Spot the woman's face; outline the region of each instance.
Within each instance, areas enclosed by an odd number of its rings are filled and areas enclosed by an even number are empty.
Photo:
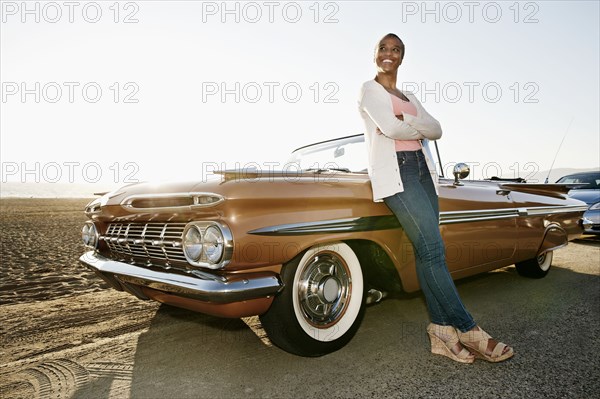
[[[378,72],[391,72],[396,71],[402,62],[403,54],[403,47],[400,41],[394,37],[384,37],[379,43],[375,53],[375,63],[376,63]]]

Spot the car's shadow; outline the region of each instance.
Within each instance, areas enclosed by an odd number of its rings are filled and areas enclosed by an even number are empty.
[[[131,398],[168,397],[259,397],[335,396],[340,397],[372,395],[377,396],[390,396],[390,381],[403,381],[407,390],[421,378],[432,382],[451,375],[456,379],[451,386],[435,383],[427,395],[459,396],[473,387],[474,380],[482,390],[499,381],[509,381],[516,386],[525,385],[544,391],[550,384],[545,377],[532,371],[555,369],[571,357],[579,362],[597,362],[596,358],[581,353],[578,342],[592,342],[587,353],[592,354],[600,350],[599,340],[588,341],[599,334],[599,316],[586,302],[598,303],[599,292],[587,292],[586,287],[598,287],[600,276],[578,273],[556,266],[545,279],[535,280],[520,277],[512,266],[500,270],[460,280],[457,285],[464,302],[480,324],[516,347],[518,355],[503,368],[483,361],[470,368],[429,354],[425,328],[428,322],[426,310],[421,295],[400,295],[368,308],[363,324],[352,341],[338,352],[318,358],[302,358],[265,344],[242,320],[217,318],[167,306],[161,306],[147,331],[139,336],[133,367],[130,394]],[[561,376],[561,386],[578,386],[581,376],[572,373]],[[580,329],[574,315],[584,316],[593,328]],[[532,387],[531,372],[539,378]],[[557,353],[548,352],[556,347]]]

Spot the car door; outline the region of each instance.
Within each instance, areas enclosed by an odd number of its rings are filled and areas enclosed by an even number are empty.
[[[517,221],[518,212],[513,203],[510,190],[502,189],[497,183],[490,181],[461,181],[461,185],[455,185],[451,179],[441,179],[439,188],[440,200],[440,229],[446,245],[446,256],[449,269],[456,277],[464,276],[487,269],[489,270],[512,263],[511,260],[515,252],[517,243]]]

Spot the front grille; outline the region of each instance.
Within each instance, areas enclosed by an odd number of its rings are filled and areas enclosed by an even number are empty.
[[[182,237],[186,223],[113,223],[108,226],[106,233],[100,237],[107,245],[112,254],[117,258],[127,257],[134,258],[143,258],[153,263],[157,260],[167,264],[172,261],[187,262],[182,247]]]

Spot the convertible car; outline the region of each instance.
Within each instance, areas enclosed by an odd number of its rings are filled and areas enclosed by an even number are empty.
[[[281,171],[252,169],[219,171],[206,181],[157,185],[138,183],[105,194],[89,203],[84,210],[89,219],[83,227],[82,237],[87,250],[79,259],[115,289],[125,291],[143,300],[152,300],[216,316],[234,318],[257,315],[272,342],[286,351],[303,356],[319,356],[342,348],[358,330],[366,305],[366,292],[371,288],[388,291],[399,289],[410,292],[419,290],[411,244],[385,203],[374,203],[366,167],[366,153],[363,135],[355,135],[298,148]],[[440,177],[440,229],[445,240],[448,265],[453,278],[457,279],[515,264],[519,274],[536,278],[545,276],[550,268],[554,251],[582,234],[582,213],[588,209],[584,203],[568,197],[569,184],[528,184],[522,181],[492,180],[481,181],[465,180],[469,172],[467,165],[459,164],[454,167],[454,179]]]

